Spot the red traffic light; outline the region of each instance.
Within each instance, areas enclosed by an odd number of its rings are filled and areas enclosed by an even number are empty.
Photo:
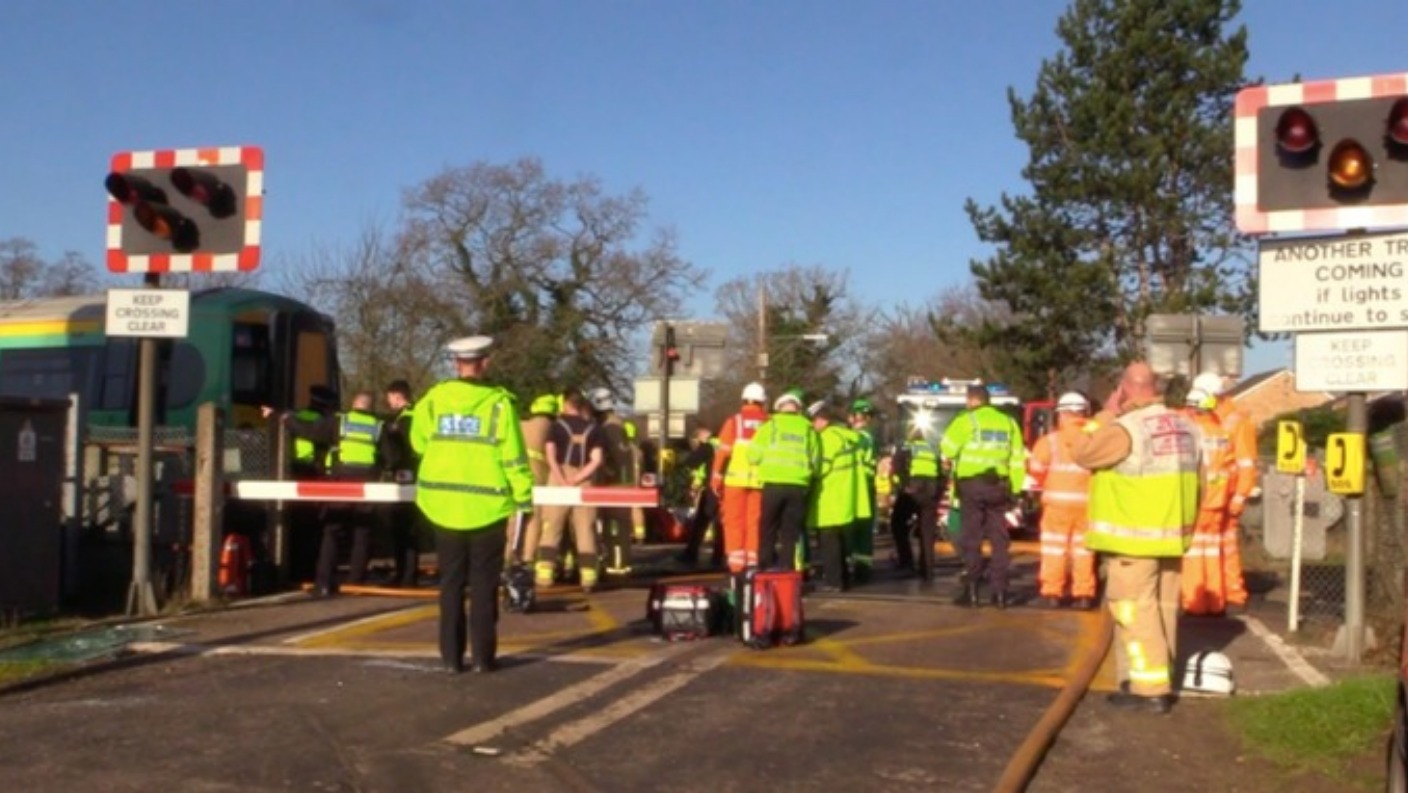
[[[164,191],[144,178],[127,174],[113,172],[108,174],[104,183],[109,194],[118,202],[128,206],[145,202],[166,203],[167,199]]]
[[[184,196],[206,207],[212,217],[219,219],[230,217],[236,213],[238,200],[233,188],[208,171],[179,167],[175,167],[170,173],[170,182]]]
[[[1288,154],[1303,155],[1313,150],[1319,143],[1319,132],[1313,117],[1303,108],[1296,106],[1288,109],[1282,113],[1276,127],[1276,142],[1279,149]]]
[[[145,202],[138,202],[134,208],[134,216],[139,225],[148,232],[159,238],[170,242],[175,251],[185,253],[193,251],[199,247],[199,230],[196,224],[176,210],[164,205]]]
[[[1372,158],[1366,148],[1354,139],[1346,139],[1339,142],[1331,152],[1328,163],[1328,177],[1332,187],[1347,191],[1353,191],[1365,188],[1372,183],[1374,166]]]
[[[1395,102],[1390,111],[1388,119],[1386,137],[1391,145],[1408,148],[1408,96]]]

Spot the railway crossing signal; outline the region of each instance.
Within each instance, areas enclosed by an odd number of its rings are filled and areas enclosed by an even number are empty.
[[[1408,73],[1251,87],[1237,93],[1235,116],[1236,168],[1236,226],[1244,233],[1327,231],[1408,225]]]
[[[169,272],[247,272],[258,268],[262,219],[263,150],[254,146],[217,148],[123,152],[114,156],[104,184],[109,196],[107,261],[109,271],[157,274]]]

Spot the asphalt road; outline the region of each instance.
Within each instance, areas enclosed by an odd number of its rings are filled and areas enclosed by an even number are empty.
[[[808,597],[807,642],[796,647],[751,651],[728,637],[670,644],[651,635],[644,619],[645,582],[585,596],[565,588],[545,593],[535,614],[505,614],[500,627],[502,669],[495,674],[451,676],[440,670],[434,643],[436,608],[427,598],[354,597],[318,600],[299,598],[164,620],[163,641],[138,645],[118,664],[0,697],[0,774],[11,791],[115,790],[520,791],[992,790],[1008,761],[1085,654],[1098,651],[1098,614],[1025,608],[972,610],[951,606],[954,568],[935,586],[892,579],[845,596]],[[1072,732],[1052,752],[1064,762],[1042,790],[1082,790],[1092,774],[1124,769],[1103,782],[1140,784],[1150,769],[1132,760],[1125,738],[1152,728],[1198,729],[1202,704],[1189,700],[1156,726],[1143,714],[1113,713],[1101,703],[1083,704]],[[1163,785],[1140,785],[1147,790],[1182,790],[1199,775],[1173,756]],[[1096,688],[1114,684],[1108,662]],[[1031,586],[1029,566],[1016,584]]]

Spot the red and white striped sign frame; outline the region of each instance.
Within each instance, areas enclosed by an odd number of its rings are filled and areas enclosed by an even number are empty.
[[[121,152],[112,157],[111,172],[122,173],[138,169],[233,165],[244,165],[248,178],[242,192],[245,223],[243,246],[239,252],[216,254],[206,252],[139,255],[130,255],[123,251],[122,228],[124,205],[108,196],[107,267],[110,272],[131,273],[241,272],[254,271],[259,264],[262,218],[264,156],[262,148],[252,146]]]
[[[329,501],[389,503],[414,501],[416,488],[410,484],[320,481],[242,480],[231,483],[231,495],[240,500]],[[537,486],[533,492],[534,505],[549,506],[658,507],[659,501],[657,489],[623,486],[572,487],[563,486]]]
[[[1258,209],[1258,112],[1265,107],[1325,104],[1339,101],[1390,97],[1408,94],[1408,72],[1382,75],[1252,87],[1240,90],[1236,97],[1234,120],[1235,170],[1234,204],[1236,225],[1245,234],[1263,234],[1275,232],[1330,231],[1358,228],[1378,228],[1408,225],[1408,204],[1396,204],[1287,210],[1263,212]]]

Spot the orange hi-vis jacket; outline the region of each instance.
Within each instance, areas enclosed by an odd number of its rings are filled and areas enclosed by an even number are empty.
[[[767,411],[761,406],[753,404],[745,404],[738,413],[726,420],[720,430],[713,463],[713,472],[716,488],[721,480],[723,487],[738,487],[754,489],[762,489],[757,477],[756,467],[748,458],[748,448],[756,431],[768,417]]]
[[[1191,410],[1186,414],[1198,427],[1201,433],[1202,473],[1202,487],[1200,497],[1200,510],[1210,512],[1220,512],[1228,506],[1233,496],[1232,489],[1238,474],[1238,462],[1232,437],[1214,412]]]
[[[1090,471],[1078,465],[1073,461],[1070,449],[1080,436],[1084,421],[1072,421],[1068,420],[1059,425],[1058,429],[1043,436],[1038,440],[1027,460],[1027,473],[1042,491],[1041,502],[1045,508],[1085,510],[1089,500]]]
[[[1219,398],[1215,414],[1229,437],[1236,468],[1231,487],[1231,494],[1228,504],[1229,512],[1235,516],[1240,515],[1248,499],[1258,483],[1257,452],[1256,431],[1248,414],[1228,398]]]

